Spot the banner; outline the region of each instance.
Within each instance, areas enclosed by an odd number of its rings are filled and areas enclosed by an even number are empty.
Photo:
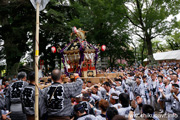
[[[43,11],[41,10],[45,9],[46,5],[48,4],[49,0],[30,0],[34,8],[36,9],[36,4],[39,3],[40,4],[39,9],[39,11]]]

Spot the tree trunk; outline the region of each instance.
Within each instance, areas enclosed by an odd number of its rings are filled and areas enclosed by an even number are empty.
[[[156,63],[156,62],[153,56],[152,44],[151,39],[147,37],[146,40],[147,44],[148,54],[149,65],[155,65]]]
[[[13,77],[13,76],[18,74],[19,64],[20,63],[13,63],[12,67],[7,61],[7,76],[9,77]],[[8,66],[8,64],[9,64],[9,65]]]
[[[14,59],[13,61],[11,58],[7,58],[6,56],[6,60],[7,68],[6,75],[9,77],[13,77],[13,76],[18,74],[19,65],[20,57]],[[19,58],[19,60],[17,59]]]
[[[115,58],[113,58],[112,66],[116,65],[115,64]]]
[[[136,58],[137,58],[136,53],[136,46],[135,48],[135,52],[134,50],[135,54],[135,59],[134,58],[135,63],[137,63],[137,59]]]
[[[144,39],[143,41],[143,47],[141,53],[141,63],[143,66],[144,55],[145,43]]]
[[[136,47],[134,43],[132,41],[132,43],[134,47],[134,56],[135,54],[134,60],[136,64],[137,62],[136,53],[137,55],[136,51]]]
[[[6,40],[4,42],[5,51],[6,57],[5,56],[7,66],[6,69],[6,76],[10,77],[14,77],[12,76],[17,75],[19,67],[19,63],[21,58],[21,56],[18,56],[16,52],[17,51],[13,49],[17,47],[17,46],[12,45],[11,42],[8,41],[12,41],[12,38],[8,38],[8,40],[6,37]]]

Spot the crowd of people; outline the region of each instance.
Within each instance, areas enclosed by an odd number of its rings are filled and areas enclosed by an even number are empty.
[[[97,71],[103,73],[114,73],[119,72],[122,74],[114,78],[111,78],[107,76],[107,80],[102,83],[94,84],[90,81],[86,81],[80,78],[78,74],[75,72],[68,82],[64,83],[62,77],[61,78],[62,72],[58,69],[54,69],[51,74],[51,78],[49,86],[43,89],[39,89],[39,119],[44,120],[134,120],[139,118],[147,120],[159,120],[160,116],[156,116],[160,114],[170,120],[180,120],[180,63],[172,63],[163,63],[158,66],[154,67],[145,67],[141,66],[137,67],[125,67],[113,68],[112,71],[108,69],[104,71]],[[39,87],[35,83],[35,74],[36,73],[32,72],[27,75],[25,72],[21,72],[17,75],[18,79],[12,81],[8,84],[2,83],[0,90],[0,110],[1,108],[0,116],[2,120],[8,119],[17,120],[34,120],[35,91],[35,87]]]

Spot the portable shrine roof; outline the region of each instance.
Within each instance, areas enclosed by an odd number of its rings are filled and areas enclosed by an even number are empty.
[[[80,48],[80,44],[79,41],[74,41],[76,42],[73,42],[66,48],[64,52],[65,54],[69,54],[78,53]],[[94,50],[96,49],[92,48],[87,42],[86,47],[84,52],[87,53],[92,53],[96,51]]]

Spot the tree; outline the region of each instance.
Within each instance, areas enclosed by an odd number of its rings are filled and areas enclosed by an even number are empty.
[[[35,14],[36,16],[35,10],[30,2],[30,1],[19,0],[15,0],[10,2],[4,0],[0,2],[0,19],[1,17],[0,25],[3,25],[0,29],[1,32],[0,37],[1,41],[0,42],[5,44],[1,44],[1,58],[5,58],[7,63],[7,75],[12,75],[17,74],[18,69],[20,60],[25,54],[28,50],[32,51],[31,55],[33,59],[34,57],[35,27]],[[40,32],[39,36],[40,40],[39,43],[40,55],[40,59],[46,60],[45,61],[45,63],[46,69],[48,64],[54,67],[54,59],[56,55],[60,58],[60,56],[58,53],[54,54],[51,53],[50,47],[52,46],[56,46],[60,43],[66,44],[69,40],[69,35],[71,31],[71,27],[67,26],[67,22],[72,19],[73,11],[70,6],[65,6],[62,3],[55,0],[51,0],[48,5],[47,4],[46,10],[40,12]],[[46,47],[50,45],[49,49]]]
[[[139,42],[138,45],[136,52],[137,50],[137,61],[139,61],[143,66],[143,62],[146,57],[147,59],[147,46],[146,45],[148,44],[145,44],[144,40],[140,39],[137,41]]]
[[[72,28],[66,24],[71,20],[73,15],[76,15],[76,13],[73,13],[73,10],[71,6],[62,4],[56,0],[51,0],[48,4],[46,8],[46,12],[42,12],[41,15],[41,24],[43,24],[39,27],[41,27],[40,32],[40,48],[39,46],[40,51],[40,55],[41,55],[40,59],[44,60],[44,62],[46,70],[47,72],[47,65],[49,65],[53,68],[50,69],[50,71],[54,68],[55,64],[55,60],[54,62],[55,56],[57,56],[59,60],[59,65],[61,62],[61,56],[58,52],[54,54],[51,51],[51,47],[53,46],[57,47],[60,46],[62,50],[62,48],[69,42],[69,40],[70,35]],[[49,46],[48,48],[46,47]]]
[[[51,66],[54,66],[54,61],[55,56],[61,57],[58,53],[54,54],[51,53],[50,48],[52,46],[56,46],[61,44],[61,49],[67,42],[68,44],[72,26],[90,31],[87,35],[87,40],[93,44],[105,44],[107,47],[107,51],[101,54],[101,56],[110,56],[111,64],[112,65],[114,64],[116,59],[125,58],[131,62],[133,57],[133,52],[129,48],[128,44],[130,40],[128,36],[127,26],[127,20],[124,16],[123,2],[119,1],[97,0],[85,0],[87,1],[79,0],[69,0],[69,3],[65,4],[66,0],[60,1],[55,0],[51,0],[44,11],[40,12],[40,32],[39,36],[40,40],[39,43],[40,47],[40,59],[45,60],[46,69],[48,64]],[[34,51],[35,27],[35,10],[30,2],[31,1],[17,0],[10,1],[8,0],[2,0],[0,3],[0,31],[1,49],[0,57],[6,59],[7,63],[7,71],[8,75],[12,75],[17,73],[19,62],[22,56],[24,56],[27,51]],[[32,52],[32,56],[34,56],[34,52]]]
[[[1,57],[6,59],[7,67],[7,75],[13,76],[11,75],[17,74],[18,69],[20,60],[21,58],[26,52],[29,49],[26,43],[30,37],[29,32],[29,31],[33,30],[34,27],[32,26],[35,26],[35,12],[31,5],[30,1],[16,0],[12,1],[6,0],[2,0],[0,3],[0,23],[1,25],[0,30],[0,34],[1,40],[5,43],[1,46],[3,54],[2,52]]]
[[[158,52],[165,52],[167,50],[167,46],[164,42],[163,44],[160,40],[156,40],[156,39],[152,41],[152,46],[153,50],[155,53]]]
[[[145,44],[145,42],[141,39],[138,40],[139,44],[138,42],[137,55],[138,53],[137,57],[138,61],[141,61],[142,66],[143,64],[143,62],[145,58],[147,58],[148,55],[147,44]],[[152,48],[155,53],[158,52],[164,52],[168,50],[168,48],[166,44],[167,43],[162,43],[160,40],[154,39],[152,41]]]
[[[129,43],[130,39],[129,38],[129,34],[127,30],[128,24],[127,25],[128,22],[126,18],[125,20],[125,12],[123,8],[123,2],[119,0],[118,1],[114,0],[108,1],[110,0],[85,0],[87,1],[71,2],[72,6],[76,12],[77,12],[78,16],[74,17],[72,21],[69,22],[69,26],[76,26],[77,28],[81,28],[90,32],[87,33],[87,40],[93,44],[94,44],[106,45],[107,48],[105,52],[101,52],[100,55],[101,57],[108,56],[110,59],[110,66],[114,65],[116,60],[121,58],[125,58],[126,60],[131,61],[134,56],[132,50],[128,49],[130,48]]]
[[[175,32],[174,34],[166,38],[166,42],[168,43],[168,48],[171,50],[176,50],[180,49],[180,33],[179,32]]]
[[[166,35],[170,33],[171,32],[170,25],[171,27],[171,23],[166,19],[171,15],[175,15],[178,14],[180,9],[179,7],[180,1],[178,0],[128,0],[124,0],[124,7],[126,10],[126,16],[129,21],[133,26],[133,28],[131,29],[135,35],[139,36],[147,45],[148,53],[148,58],[153,64],[154,62],[152,44],[152,39],[156,38],[158,36],[162,35]]]

